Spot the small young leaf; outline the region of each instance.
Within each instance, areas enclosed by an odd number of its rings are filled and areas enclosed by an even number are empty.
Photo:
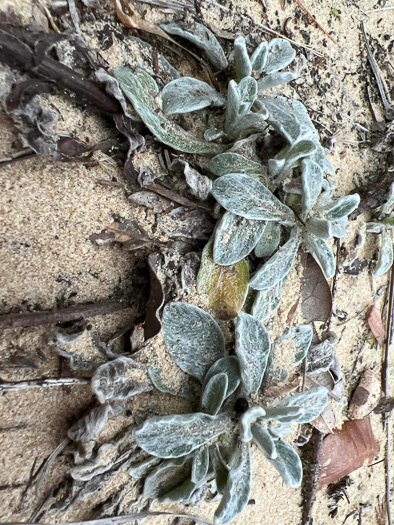
[[[205,386],[212,377],[218,374],[224,373],[227,377],[228,381],[228,384],[226,393],[225,398],[229,397],[237,388],[239,385],[241,380],[240,367],[237,357],[233,356],[226,356],[216,361],[211,367],[208,371],[204,379],[203,388],[205,390]]]
[[[212,186],[212,181],[207,177],[203,175],[189,165],[189,163],[185,162],[184,169],[184,173],[186,182],[190,189],[192,194],[196,197],[201,200],[206,200],[209,196],[211,192]]]
[[[204,82],[194,78],[183,77],[174,80],[165,86],[162,91],[163,110],[167,115],[183,113],[187,113],[199,110],[209,106],[218,107],[223,107],[225,104],[225,98],[217,92],[213,87]]]
[[[284,279],[290,271],[294,261],[300,242],[300,237],[298,231],[293,231],[291,237],[255,274],[249,283],[251,288],[258,290],[268,290]]]
[[[130,68],[124,67],[114,69],[114,75],[123,91],[127,97],[132,103],[136,111],[149,129],[161,142],[178,150],[191,153],[218,153],[224,150],[222,146],[200,140],[188,133],[175,123],[167,118],[159,107],[155,97],[158,92],[158,88],[152,77],[146,71],[139,69],[135,74]]]
[[[261,72],[269,73],[273,73],[282,69],[289,65],[294,59],[296,55],[295,51],[287,40],[277,38],[272,40],[268,44],[268,54],[266,62]]]
[[[348,223],[348,219],[349,218],[345,217],[337,221],[332,222],[332,234],[334,237],[341,238],[346,237],[347,234],[346,227]]]
[[[310,347],[312,341],[313,335],[313,331],[311,325],[299,325],[289,328],[279,339],[280,341],[289,340],[293,342],[295,348],[291,351],[294,352],[294,365],[296,366],[300,364],[306,356]]]
[[[271,288],[257,292],[252,308],[251,314],[257,319],[261,322],[265,321],[278,307],[282,299],[282,293],[286,278],[277,283]]]
[[[197,307],[183,302],[174,302],[167,305],[164,311],[163,320],[163,333],[165,345],[178,366],[185,372],[197,378],[202,382],[206,373],[212,364],[218,359],[224,355],[225,345],[223,335],[217,323],[208,313]]]
[[[247,51],[245,39],[244,37],[237,37],[234,42],[234,52],[235,68],[237,79],[240,80],[251,75],[252,71],[252,65]]]
[[[292,488],[297,488],[301,485],[302,477],[302,463],[296,451],[286,442],[280,439],[274,443],[275,445],[277,453],[277,457],[274,459],[267,458],[279,472],[288,486]]]
[[[266,115],[262,113],[258,112],[253,113],[251,112],[236,120],[233,125],[226,129],[228,136],[233,140],[237,139],[238,140],[246,138],[250,135],[254,133],[259,133],[263,131],[267,126],[266,119]]]
[[[239,91],[237,83],[233,80],[231,80],[228,86],[227,96],[225,126],[226,130],[231,127],[238,118],[241,102],[241,95]]]
[[[312,217],[306,221],[306,228],[308,232],[322,239],[330,239],[333,235],[332,227],[332,223],[326,220],[322,219],[314,218]]]
[[[262,418],[266,415],[266,411],[262,407],[256,406],[249,409],[241,416],[240,423],[240,438],[242,442],[249,442],[253,439],[252,430],[252,426],[257,420]]]
[[[254,250],[256,257],[262,258],[271,256],[274,252],[278,249],[280,241],[280,226],[274,221],[269,221],[262,235],[256,245]]]
[[[249,500],[251,489],[252,467],[251,463],[250,446],[248,443],[241,443],[231,459],[230,470],[222,499],[215,513],[215,523],[220,524],[225,524],[231,521],[242,512]]]
[[[214,262],[212,253],[213,243],[211,240],[204,248],[201,258],[201,264],[197,279],[197,291],[208,295],[209,307],[213,309],[218,318],[224,320],[230,320],[237,316],[243,305],[247,296],[249,280],[249,270],[248,263],[244,260],[230,266],[220,266]]]
[[[169,34],[179,36],[188,40],[198,47],[203,50],[207,58],[213,66],[219,70],[227,67],[228,62],[222,48],[213,33],[207,28],[201,24],[196,23],[191,26],[187,27],[180,23],[171,23],[160,26]]]
[[[261,42],[257,48],[255,50],[252,55],[250,60],[252,65],[252,69],[260,73],[262,72],[266,63],[268,54],[268,47],[266,42]]]
[[[132,378],[131,371],[142,367],[133,360],[125,357],[121,357],[104,364],[97,368],[91,380],[91,386],[92,390],[96,395],[101,404],[109,400],[122,400],[140,393],[152,390],[152,386],[148,382],[144,382]]]
[[[260,387],[266,367],[268,358],[270,351],[270,343],[268,334],[263,324],[252,316],[241,311],[236,321],[235,338],[235,351],[240,362],[241,373],[243,388],[246,395],[252,394],[256,394]]]
[[[338,220],[348,216],[352,212],[357,208],[360,202],[360,196],[357,194],[352,194],[344,197],[340,199],[331,207],[325,211],[326,218],[329,220]]]
[[[145,498],[155,498],[176,487],[185,476],[185,473],[183,468],[190,460],[190,455],[178,458],[170,459],[162,462],[160,465],[147,475],[144,483],[143,496]]]
[[[134,464],[130,466],[129,473],[130,476],[136,479],[143,479],[160,463],[161,459],[154,456],[150,456],[144,460]]]
[[[208,472],[209,464],[209,448],[205,447],[200,449],[195,452],[192,465],[191,481],[196,484],[201,483],[205,478]]]
[[[258,81],[258,91],[260,92],[265,90],[270,89],[279,85],[287,83],[295,79],[296,75],[291,72],[286,72],[284,73],[274,73],[266,76]]]
[[[332,278],[335,273],[335,269],[336,265],[335,258],[331,250],[327,244],[324,240],[317,237],[312,234],[307,233],[304,238],[308,251],[311,253],[322,269],[328,279]]]
[[[216,200],[226,209],[236,214],[249,219],[266,220],[275,220],[287,222],[291,222],[295,219],[292,210],[283,204],[261,183],[245,175],[233,173],[221,177],[213,183],[212,193]]]
[[[253,439],[256,444],[266,457],[270,459],[274,459],[277,457],[277,453],[275,443],[269,431],[263,425],[259,423],[254,423],[251,430],[252,431]]]
[[[258,93],[258,88],[257,81],[253,78],[248,76],[239,81],[238,88],[240,96],[240,105],[238,113],[238,118],[242,117],[247,114],[250,110],[257,97]]]
[[[201,402],[201,406],[204,411],[211,415],[216,415],[219,411],[226,397],[228,386],[228,378],[226,373],[220,373],[210,378],[208,382],[207,382],[203,391]]]
[[[301,176],[303,193],[302,196],[302,208],[304,216],[307,216],[314,206],[321,191],[323,178],[323,171],[317,163],[309,159],[303,159],[301,164],[302,168]]]
[[[213,252],[215,263],[226,266],[237,263],[246,257],[251,252],[262,235],[266,226],[266,221],[258,221],[241,217],[230,212],[226,212],[223,216],[218,225],[215,232],[215,238]]]
[[[276,176],[293,168],[299,165],[299,161],[304,158],[313,154],[316,150],[317,146],[314,140],[302,139],[291,145],[284,148],[279,154],[276,159],[269,159],[268,164],[268,168],[271,175]]]
[[[229,416],[225,414],[214,416],[201,413],[196,413],[192,414],[188,414],[153,417],[147,420],[140,429],[135,432],[135,439],[137,444],[148,453],[158,457],[167,458],[177,458],[188,454],[221,434],[227,430],[231,420]]]
[[[227,481],[229,470],[220,453],[217,443],[209,448],[210,454],[210,458],[211,466],[214,472],[217,489],[219,494],[223,494]]]
[[[267,169],[262,164],[252,161],[241,155],[236,153],[229,152],[227,153],[223,153],[216,156],[208,163],[208,169],[215,175],[219,177],[233,173],[238,173],[251,176],[258,179],[260,176],[265,182],[267,175]]]
[[[308,391],[292,395],[288,398],[277,403],[277,406],[297,407],[303,409],[303,413],[292,422],[297,423],[307,423],[317,418],[324,409],[328,401],[328,390],[324,387],[320,387]]]
[[[379,256],[375,270],[373,275],[379,276],[385,274],[391,267],[393,263],[393,246],[390,235],[383,229],[382,234],[381,246],[380,249]]]

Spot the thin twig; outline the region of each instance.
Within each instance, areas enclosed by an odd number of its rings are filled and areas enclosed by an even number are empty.
[[[16,382],[12,382],[0,381],[0,393],[6,393],[12,391],[17,391],[34,388],[39,388],[41,387],[46,388],[50,387],[67,386],[84,385],[90,383],[90,378],[43,378],[43,379],[20,381]]]
[[[44,462],[41,467],[36,474],[36,479],[35,481],[36,489],[38,489],[44,478],[46,473],[57,457],[62,453],[65,448],[70,442],[71,440],[67,437],[57,446]]]
[[[313,506],[316,498],[316,494],[319,475],[320,474],[319,461],[323,439],[323,434],[316,429],[314,429],[310,444],[312,448],[311,453],[312,457],[308,463],[309,469],[308,476],[304,478],[303,487],[303,497],[302,520],[302,525],[312,525],[313,521],[312,514]]]
[[[117,311],[129,308],[129,304],[119,301],[111,300],[94,303],[83,304],[62,309],[45,311],[14,314],[10,314],[0,315],[0,329],[13,328],[22,328],[38,326],[46,324],[62,323],[81,319],[85,319],[96,316],[108,314]]]
[[[385,8],[375,9],[365,11],[366,14],[385,11],[392,10],[394,10],[394,7],[383,7]]]
[[[342,49],[341,45],[325,30],[315,18],[306,7],[300,0],[295,0],[298,5],[308,16],[313,23],[333,42],[341,49]]]

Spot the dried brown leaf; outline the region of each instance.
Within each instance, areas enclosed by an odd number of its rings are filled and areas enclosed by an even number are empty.
[[[301,292],[302,296],[301,310],[306,323],[316,321],[321,321],[325,322],[330,318],[332,307],[332,297],[330,288],[324,275],[320,267],[310,254],[302,254],[301,261],[303,265],[302,286]]]
[[[159,244],[158,241],[151,239],[146,232],[136,221],[132,220],[121,219],[107,226],[100,234],[92,234],[89,239],[99,245],[102,245],[111,242],[120,243],[126,250],[130,251],[138,249],[150,244]]]
[[[383,345],[385,334],[385,330],[379,310],[373,304],[368,310],[366,315],[366,319],[367,323],[379,346]]]
[[[375,409],[379,402],[381,395],[381,381],[379,376],[372,370],[367,370],[362,376],[352,396],[349,406],[348,415],[350,419],[362,419],[371,413]]]
[[[360,420],[346,421],[340,430],[336,430],[324,439],[319,459],[321,470],[318,485],[318,490],[338,480],[363,466],[367,462],[372,461],[379,449],[378,445],[373,434],[370,418]]]

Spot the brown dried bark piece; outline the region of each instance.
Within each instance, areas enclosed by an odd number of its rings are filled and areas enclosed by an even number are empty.
[[[335,430],[333,434],[328,435],[324,440],[319,458],[319,463],[321,470],[318,485],[318,490],[338,480],[363,466],[366,461],[372,461],[379,449],[371,428],[370,418],[364,418],[366,419],[349,421],[345,422],[340,430]]]
[[[375,338],[379,346],[382,346],[383,344],[385,334],[385,330],[379,310],[373,304],[368,310],[366,316],[366,320],[371,331]]]

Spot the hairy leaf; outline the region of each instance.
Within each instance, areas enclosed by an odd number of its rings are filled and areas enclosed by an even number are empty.
[[[306,221],[306,228],[308,232],[322,239],[330,239],[333,235],[332,227],[332,223],[326,220],[315,218],[311,218]]]
[[[268,427],[267,427],[270,434],[274,440],[275,441],[280,438],[282,438],[287,436],[292,433],[292,429],[290,425],[286,423],[280,422],[274,421],[276,422],[271,422]]]
[[[304,410],[299,407],[279,406],[275,407],[266,407],[266,415],[265,419],[268,421],[276,421],[284,423],[297,423],[299,418],[304,415]]]
[[[360,196],[357,194],[352,194],[344,197],[340,199],[330,208],[325,210],[325,215],[328,220],[338,220],[348,216],[352,212],[357,208],[360,202]]]
[[[332,227],[332,234],[333,236],[338,238],[342,238],[346,237],[347,234],[346,227],[348,223],[348,219],[349,218],[345,217],[337,221],[335,221],[331,223]]]
[[[251,57],[251,59],[252,69],[258,72],[258,73],[262,73],[263,70],[267,60],[268,51],[268,47],[266,42],[261,42],[257,48],[256,48]]]
[[[311,155],[315,152],[317,147],[315,141],[307,139],[302,139],[291,145],[284,148],[275,159],[269,159],[268,164],[268,168],[271,175],[276,176],[284,172],[285,173],[291,169],[299,165],[299,161],[304,158]]]
[[[159,497],[159,502],[168,502],[166,501],[174,502],[178,502],[189,503],[190,499],[197,488],[198,488],[196,484],[189,479],[186,479],[180,484],[171,490],[165,493]]]
[[[132,103],[135,109],[146,125],[149,129],[161,142],[178,150],[191,153],[218,153],[223,150],[222,146],[208,142],[202,141],[191,135],[178,125],[167,118],[159,107],[155,97],[158,95],[158,88],[154,80],[147,72],[139,68],[135,74],[130,68],[124,67],[114,69],[114,75],[125,94]]]
[[[270,89],[279,85],[287,83],[295,79],[296,75],[291,72],[286,72],[284,73],[273,73],[264,77],[258,81],[258,91],[260,92],[265,90]]]
[[[225,396],[226,398],[232,394],[236,390],[239,385],[241,380],[240,367],[237,357],[233,356],[226,356],[216,361],[211,367],[207,373],[205,377],[203,385],[203,389],[205,389],[205,386],[211,378],[216,375],[224,373],[227,377],[228,381],[226,394]]]
[[[144,483],[143,498],[155,498],[176,487],[182,479],[184,479],[186,473],[184,472],[185,466],[191,459],[187,456],[171,459],[162,462],[160,465],[147,475]]]
[[[235,68],[237,79],[240,80],[251,75],[252,71],[252,65],[247,51],[245,38],[241,36],[235,39],[234,44],[234,52]]]
[[[269,73],[273,73],[282,69],[289,65],[294,59],[296,55],[295,51],[287,40],[276,38],[268,42],[268,53],[266,62],[261,72]]]
[[[307,233],[304,237],[305,242],[308,250],[313,256],[320,266],[328,279],[334,277],[336,264],[334,255],[331,250],[327,244],[324,240],[319,238],[312,234]]]
[[[136,479],[143,479],[160,463],[161,459],[154,456],[149,456],[148,458],[132,465],[129,470],[129,475]]]
[[[280,226],[274,221],[269,221],[262,235],[256,245],[254,250],[256,257],[262,258],[271,256],[274,252],[278,249],[280,241]]]
[[[162,91],[163,111],[169,115],[173,114],[186,113],[199,110],[209,106],[218,107],[223,107],[225,103],[224,97],[218,93],[215,89],[208,84],[198,79],[186,77],[182,77],[174,80],[165,86]]]
[[[220,435],[227,430],[231,420],[229,416],[225,414],[214,416],[201,413],[174,415],[159,417],[154,417],[147,420],[140,429],[135,432],[135,438],[138,445],[148,453],[158,457],[167,458],[174,458],[185,456],[194,450]]]
[[[201,402],[202,409],[208,413],[208,414],[215,415],[218,413],[226,397],[228,386],[228,378],[225,372],[212,376],[206,384],[203,391]]]
[[[195,452],[192,465],[191,480],[195,484],[202,482],[205,478],[208,472],[209,464],[209,448],[205,447],[200,449]]]
[[[313,331],[311,325],[300,325],[289,328],[279,339],[281,341],[289,340],[292,341],[295,349],[291,348],[291,352],[294,353],[294,365],[296,366],[300,364],[306,356],[312,341],[313,335]]]
[[[282,299],[282,293],[286,278],[277,283],[271,288],[264,290],[258,291],[253,304],[251,314],[257,319],[262,322],[269,318],[269,317],[278,307]]]
[[[317,163],[309,159],[303,159],[301,165],[302,169],[301,173],[302,187],[302,209],[304,216],[307,216],[315,204],[320,194],[322,187],[323,175],[323,171]]]
[[[238,173],[251,176],[251,177],[255,176],[256,178],[261,177],[265,180],[267,175],[267,170],[262,164],[252,161],[241,155],[236,153],[229,152],[227,153],[223,153],[216,156],[208,163],[208,169],[215,175],[219,177],[233,173]]]
[[[227,97],[226,109],[225,126],[226,130],[234,124],[238,117],[241,101],[241,95],[237,83],[233,80],[231,80],[228,86]]]
[[[179,36],[188,40],[201,49],[202,49],[210,63],[217,69],[222,69],[226,67],[228,63],[223,50],[213,33],[203,25],[198,23],[195,23],[187,27],[183,24],[179,23],[171,23],[160,26],[169,34]]]
[[[263,425],[259,423],[254,423],[251,429],[254,441],[267,458],[271,459],[275,459],[277,457],[277,453],[275,443],[273,438],[267,429]]]
[[[311,421],[318,417],[325,407],[328,400],[328,393],[326,387],[319,387],[308,391],[292,395],[286,400],[278,402],[278,406],[280,405],[290,407],[303,408],[303,413],[292,422],[299,423],[306,423]]]
[[[257,81],[253,78],[249,76],[245,76],[239,83],[237,87],[240,95],[240,103],[238,113],[238,117],[241,117],[247,114],[250,110],[257,97],[258,93],[258,88]]]
[[[291,222],[295,219],[292,210],[280,202],[263,184],[256,180],[245,175],[233,173],[221,177],[213,183],[212,193],[215,198],[225,209],[243,217],[250,219],[265,220],[277,220],[287,222]]]
[[[270,343],[268,334],[263,324],[252,316],[241,311],[236,321],[235,338],[236,339],[235,348],[236,353],[240,362],[241,373],[243,388],[246,394],[256,394],[260,387],[266,367],[268,358],[270,351]]]
[[[302,463],[296,451],[286,442],[280,439],[275,442],[277,456],[275,459],[269,458],[266,456],[277,470],[278,470],[287,485],[292,488],[297,488],[301,485],[302,477]]]
[[[269,114],[267,120],[272,127],[281,135],[291,144],[295,143],[300,137],[302,133],[301,123],[289,104],[287,100],[283,97],[273,97],[265,96],[260,100]]]
[[[216,229],[213,253],[215,263],[226,266],[237,263],[246,257],[255,248],[256,244],[261,237],[266,227],[266,221],[259,221],[238,216],[230,212],[225,212]]]
[[[215,523],[220,524],[225,524],[231,521],[242,512],[249,500],[251,489],[252,470],[250,450],[250,445],[247,443],[242,443],[237,449],[231,459],[231,467],[221,501],[215,513]]]
[[[258,112],[253,113],[251,112],[236,120],[233,125],[227,128],[226,131],[229,137],[233,140],[246,138],[253,133],[258,133],[263,131],[267,127],[266,120],[266,115],[262,113]]]
[[[125,357],[121,357],[104,364],[99,367],[94,374],[91,381],[91,386],[92,390],[96,395],[101,404],[109,400],[122,400],[140,393],[152,390],[152,386],[147,382],[137,378],[133,378],[132,372],[142,367],[133,360]]]
[[[291,269],[300,243],[299,233],[295,230],[287,242],[255,273],[250,282],[250,287],[257,290],[268,290],[284,279]]]
[[[257,420],[266,417],[266,412],[261,406],[256,406],[249,409],[241,416],[240,421],[240,438],[242,442],[249,442],[253,439],[252,430],[252,426]]]
[[[382,233],[381,247],[380,248],[379,257],[374,271],[374,275],[379,276],[385,274],[391,267],[393,263],[393,247],[391,239],[390,234],[383,230]]]
[[[213,309],[216,315],[219,319],[226,320],[232,319],[237,316],[243,305],[247,295],[249,279],[249,268],[247,262],[244,260],[230,266],[220,266],[213,261],[212,250],[213,244],[211,240],[204,248],[201,259],[201,264],[197,279],[197,291],[208,295],[209,307]]]

